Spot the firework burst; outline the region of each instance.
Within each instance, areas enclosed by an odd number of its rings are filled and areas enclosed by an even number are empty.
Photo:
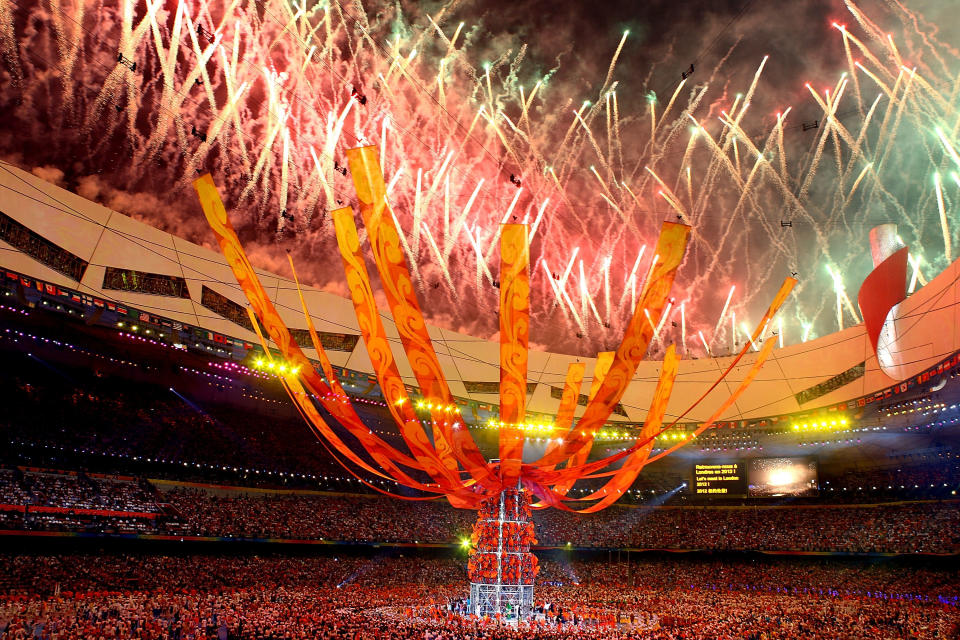
[[[531,223],[533,340],[551,349],[587,353],[609,346],[610,336],[620,335],[657,257],[646,249],[663,219],[679,219],[695,227],[689,255],[678,280],[679,294],[657,328],[657,350],[674,341],[696,354],[719,353],[743,343],[734,319],[749,319],[787,274],[797,273],[801,281],[778,339],[793,342],[860,321],[844,287],[855,290],[870,267],[867,232],[875,223],[895,221],[912,251],[913,281],[934,275],[950,261],[960,181],[957,54],[899,2],[889,3],[881,17],[903,27],[893,35],[850,0],[841,7],[855,28],[833,23],[838,54],[832,79],[807,83],[803,102],[767,114],[767,57],[754,59],[754,70],[732,100],[725,56],[711,68],[689,68],[661,97],[644,86],[647,99],[626,106],[617,62],[631,50],[629,33],[610,43],[609,64],[589,95],[571,96],[557,68],[533,78],[524,68],[525,45],[478,64],[470,47],[479,26],[459,21],[456,4],[413,19],[390,7],[265,0],[222,3],[115,0],[38,3],[21,0],[1,7],[3,148],[19,164],[57,169],[57,179],[83,194],[198,242],[210,241],[186,189],[199,172],[213,173],[257,262],[281,272],[284,249],[294,250],[309,279],[321,286],[341,281],[329,211],[351,201],[343,149],[366,144],[378,146],[391,199],[428,315],[437,323],[485,336],[496,331],[495,254],[502,222]]]

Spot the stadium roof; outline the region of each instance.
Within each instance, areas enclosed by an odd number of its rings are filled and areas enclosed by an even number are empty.
[[[0,245],[4,249],[0,266],[51,283],[256,344],[255,334],[243,325],[245,300],[221,255],[103,207],[5,163],[0,165]],[[737,420],[784,414],[831,405],[872,394],[919,373],[960,349],[956,304],[960,266],[956,262],[912,295],[897,308],[892,355],[899,364],[892,369],[897,380],[881,371],[862,324],[807,342],[776,349],[756,380],[720,420]],[[429,329],[454,395],[490,404],[498,403],[498,343],[435,327]],[[367,373],[373,370],[364,348],[356,348],[359,331],[350,301],[335,294],[308,288],[304,293],[318,330],[330,333],[332,364]],[[529,412],[554,414],[569,362],[579,359],[567,354],[531,351]],[[702,358],[683,360],[667,416],[678,416],[712,385],[730,358]],[[623,413],[612,420],[642,422],[659,374],[659,361],[644,360],[622,401]],[[303,327],[304,322],[292,279],[260,270],[260,277],[289,327]],[[703,421],[718,407],[753,363],[752,351],[725,381],[687,416],[690,421]],[[395,349],[401,373],[409,384],[416,384],[402,350]],[[396,339],[396,329],[390,316],[382,317],[388,333]],[[587,362],[587,378],[591,375],[594,359],[581,359]]]

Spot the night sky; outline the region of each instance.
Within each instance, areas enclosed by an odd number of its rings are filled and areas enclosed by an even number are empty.
[[[197,45],[212,52],[203,78],[186,30],[173,66],[165,71],[151,27],[133,37],[118,2],[86,3],[58,10],[33,2],[3,5],[0,38],[0,157],[95,201],[203,245],[213,246],[188,181],[208,170],[220,186],[254,264],[285,274],[288,249],[308,282],[344,295],[343,276],[326,211],[353,194],[349,178],[332,171],[344,148],[380,140],[385,120],[391,128],[386,177],[397,177],[392,202],[410,244],[420,249],[416,263],[425,311],[435,323],[489,338],[496,333],[496,292],[477,261],[472,239],[480,241],[488,269],[495,269],[494,231],[517,192],[507,176],[524,177],[513,213],[532,223],[542,206],[543,223],[531,246],[534,263],[532,340],[537,347],[586,354],[615,347],[631,314],[630,274],[640,286],[653,250],[634,262],[642,246],[652,247],[660,223],[677,215],[647,167],[663,178],[696,231],[674,295],[685,304],[689,338],[701,330],[718,354],[744,340],[718,319],[731,285],[738,288],[730,307],[739,321],[758,317],[785,276],[798,272],[802,282],[784,311],[787,343],[837,330],[832,268],[852,299],[871,266],[866,234],[876,223],[896,221],[930,278],[947,264],[930,176],[953,169],[933,130],[957,117],[949,85],[957,75],[959,37],[947,2],[866,2],[749,0],[610,2],[367,3],[363,18],[351,6],[311,4],[313,26],[324,18],[335,28],[316,30],[314,39],[281,27],[282,4],[270,3],[266,12],[244,4],[220,26],[222,5],[190,0],[181,6],[209,33],[221,29],[220,51],[201,37]],[[845,88],[833,130],[826,126],[822,101],[840,86],[850,67],[835,22],[845,24],[876,58],[851,48],[888,89],[897,85],[897,55],[928,84],[914,83],[899,119],[879,85],[862,71]],[[179,5],[167,1],[151,23],[140,1],[131,21],[153,27],[167,50]],[[763,70],[738,134],[721,121],[747,92],[761,63]],[[349,112],[338,139],[330,140],[329,115],[344,112],[354,86],[371,99]],[[558,305],[547,275],[571,264],[567,303]],[[659,118],[689,65],[696,67],[651,140],[650,105]],[[723,146],[723,156],[690,141],[694,121]],[[125,38],[138,42],[127,54],[139,64],[133,73],[115,62]],[[947,184],[943,195],[952,223],[960,182]],[[450,195],[444,212],[443,160],[459,148],[448,170]],[[608,67],[625,29],[629,34],[608,84]],[[670,324],[652,354],[680,338]],[[615,136],[608,123],[614,89],[619,119]],[[771,133],[789,106],[780,148]],[[455,225],[475,189],[479,195],[460,228]],[[246,90],[234,114],[226,106],[240,85]],[[455,48],[447,50],[436,29],[449,39],[463,21]],[[540,81],[526,116],[520,100]],[[496,127],[477,115],[479,107],[497,114]],[[756,169],[750,144],[761,150],[765,165]],[[437,70],[445,74],[443,99],[438,98]],[[852,311],[842,311],[844,327],[857,321]],[[209,133],[211,141],[203,144],[192,130]],[[896,55],[881,36],[892,34]]]

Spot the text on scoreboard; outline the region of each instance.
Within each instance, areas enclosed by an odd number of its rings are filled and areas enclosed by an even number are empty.
[[[744,463],[740,462],[720,462],[716,463],[695,464],[693,478],[695,495],[727,495],[736,496],[745,494],[747,482]]]

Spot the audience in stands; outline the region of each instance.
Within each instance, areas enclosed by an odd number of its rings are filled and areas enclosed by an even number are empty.
[[[536,514],[538,539],[544,544],[563,544],[570,541],[573,546],[594,547],[629,547],[675,549],[830,551],[862,553],[883,552],[910,553],[954,553],[960,549],[960,502],[870,506],[740,507],[701,508],[697,507],[632,508],[610,509],[593,516],[573,519],[570,515],[556,511],[546,511]]]
[[[185,530],[192,535],[208,535],[225,537],[398,542],[452,542],[469,533],[476,518],[475,512],[454,509],[438,502],[412,502],[369,496],[330,496],[295,494],[254,494],[220,493],[202,489],[176,488],[163,496],[183,518],[186,524]]]
[[[867,506],[706,508],[633,508],[615,507],[593,515],[579,516],[552,510],[534,512],[535,534],[541,545],[554,546],[684,549],[830,551],[853,553],[953,553],[960,550],[960,502]],[[198,489],[176,489],[165,495],[189,524],[184,528],[192,534],[232,537],[440,542],[453,543],[470,534],[476,515],[470,511],[456,510],[443,503],[411,503],[381,498],[329,497],[296,495],[264,496],[217,494]]]
[[[712,640],[720,638],[830,639],[837,638],[951,638],[958,632],[960,584],[955,571],[818,561],[731,561],[675,558],[628,563],[544,561],[540,585],[535,592],[539,609],[546,605],[561,618],[519,629],[500,627],[494,621],[455,617],[447,612],[446,602],[466,597],[463,558],[158,556],[1,556],[0,564],[0,610],[0,640],[110,638],[278,640],[316,638],[435,640],[471,637],[492,640],[583,638],[667,640]],[[576,583],[559,584],[572,575],[579,576]]]
[[[9,529],[150,533],[259,539],[332,540],[359,542],[457,543],[470,536],[477,515],[472,511],[454,509],[444,502],[409,502],[380,497],[295,492],[246,491],[164,485],[165,493],[143,480],[45,471],[0,470],[0,528]],[[615,548],[802,551],[827,551],[849,553],[955,553],[960,551],[960,501],[861,506],[841,505],[818,506],[690,507],[614,507],[596,514],[579,516],[554,510],[534,511],[535,535],[540,545]]]

